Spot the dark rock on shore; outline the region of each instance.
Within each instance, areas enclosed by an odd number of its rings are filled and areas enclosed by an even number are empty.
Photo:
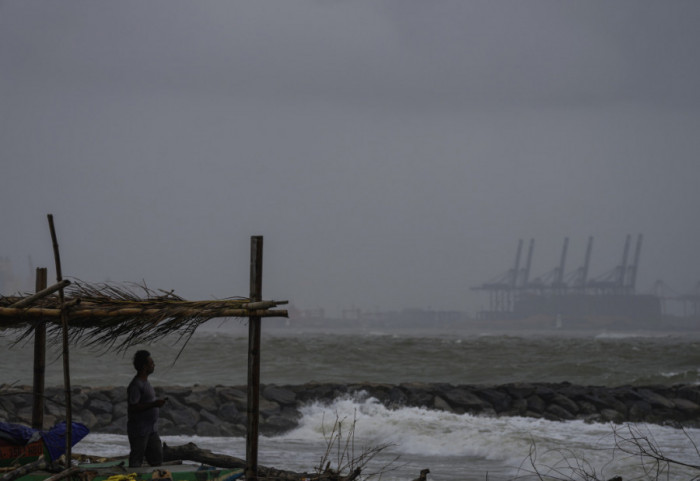
[[[261,385],[260,408],[260,434],[275,435],[295,428],[301,416],[299,407],[312,402],[329,403],[340,396],[372,397],[391,409],[409,406],[486,416],[524,416],[558,421],[581,420],[588,422],[645,422],[680,427],[700,427],[700,385],[658,386],[623,386],[619,387],[579,386],[566,383],[516,383],[497,386],[454,385],[441,383],[409,383],[397,385],[371,383],[346,385],[333,383],[309,383],[301,385]],[[246,386],[196,386],[190,387],[155,387],[159,397],[168,397],[168,401],[161,410],[159,433],[166,435],[173,434],[211,436],[245,436],[247,400]],[[125,434],[127,416],[126,387],[76,387],[72,389],[73,419],[86,425],[94,432]],[[0,421],[31,424],[31,387],[1,385],[0,390]],[[64,395],[62,387],[46,388],[45,427],[51,426],[64,418]]]

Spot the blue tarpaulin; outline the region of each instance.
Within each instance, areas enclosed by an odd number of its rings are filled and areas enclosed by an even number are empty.
[[[22,445],[36,440],[41,437],[52,461],[56,460],[65,453],[66,422],[62,422],[58,423],[47,431],[36,430],[20,424],[6,423],[0,422],[0,438]],[[80,423],[72,422],[71,445],[72,447],[89,433],[89,429],[84,425]]]

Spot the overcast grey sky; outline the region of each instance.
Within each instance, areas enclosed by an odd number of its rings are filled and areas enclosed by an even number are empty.
[[[64,1],[0,0],[0,221],[0,256],[9,257],[19,273],[29,276],[29,264],[54,268],[46,214],[54,214],[65,274],[91,282],[138,281],[194,299],[247,295],[250,235],[265,236],[263,298],[288,299],[297,307],[388,309],[415,307],[475,311],[487,303],[468,289],[511,268],[518,239],[536,239],[533,275],[543,274],[557,265],[564,237],[569,237],[569,270],[582,264],[587,236],[594,235],[593,277],[619,264],[626,234],[645,235],[637,289],[647,291],[658,278],[684,293],[700,280],[700,190],[700,2],[692,1],[347,1]]]

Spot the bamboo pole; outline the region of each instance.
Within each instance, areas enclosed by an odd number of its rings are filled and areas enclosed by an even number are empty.
[[[169,314],[169,307],[159,308],[125,308],[84,307],[70,311],[70,317],[72,321],[79,320],[93,320],[97,321],[117,317],[156,317],[160,319],[166,319],[174,317],[195,317],[206,318],[229,317],[247,317],[251,316],[262,317],[288,317],[288,310],[250,310],[246,309],[214,308],[210,309],[173,307]],[[0,307],[0,318],[8,318],[14,321],[44,318],[60,318],[63,310],[54,308],[24,308]]]
[[[251,310],[266,309],[276,307],[280,305],[288,304],[288,301],[261,301],[257,302],[252,302],[241,304],[241,308]]]
[[[15,308],[20,308],[25,307],[30,305],[36,301],[45,297],[57,291],[58,291],[71,284],[70,280],[63,280],[47,288],[46,285],[46,279],[44,279],[43,288],[39,290],[33,295],[25,298],[9,306]],[[41,268],[37,268],[37,271]]]
[[[71,467],[72,429],[72,404],[71,393],[70,372],[68,339],[68,325],[67,312],[64,305],[64,290],[60,287],[59,295],[61,310],[62,338],[63,342],[63,360],[64,382],[66,409],[65,458],[66,468]],[[62,282],[62,275],[59,248],[53,220],[52,214],[48,214],[48,219],[52,241],[56,270],[57,282]]]
[[[33,390],[32,426],[34,429],[43,430],[44,413],[44,399],[46,352],[46,326],[42,319],[35,325],[34,348]],[[39,293],[46,289],[47,281],[47,268],[36,268],[36,276],[35,291]]]
[[[249,481],[258,481],[258,449],[259,415],[260,365],[261,316],[249,316],[249,325],[247,404],[246,458],[245,478]],[[261,301],[262,297],[262,270],[263,236],[251,236],[250,284],[250,300],[254,303]]]

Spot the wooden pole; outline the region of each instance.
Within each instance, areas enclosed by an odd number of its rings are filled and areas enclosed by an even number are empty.
[[[252,316],[265,317],[288,317],[288,310],[257,310],[218,308],[207,309],[195,308],[161,307],[157,308],[127,307],[118,308],[106,307],[87,307],[70,310],[71,321],[99,321],[116,317],[127,317],[152,316],[165,319],[169,316],[174,317],[192,316],[216,318],[217,317],[248,317]],[[0,317],[6,318],[9,326],[13,324],[21,325],[23,320],[41,318],[61,318],[63,310],[52,308],[8,308],[0,307]],[[74,299],[65,303],[66,307],[75,306]],[[94,324],[88,325],[83,322],[80,327],[84,328],[94,326]],[[170,308],[172,314],[167,313]],[[154,322],[153,327],[158,324]]]
[[[65,461],[66,468],[71,467],[72,429],[72,407],[68,340],[68,330],[67,313],[64,304],[64,291],[62,287],[59,291],[61,311],[63,350],[64,389],[66,406]],[[48,214],[48,219],[53,246],[54,257],[56,268],[57,283],[62,282],[62,274],[59,249],[52,214]]]
[[[32,426],[34,429],[43,430],[44,413],[44,399],[46,352],[46,326],[43,320],[39,320],[35,326],[34,347],[33,397]],[[47,268],[36,268],[36,275],[35,292],[40,292],[46,288],[47,284]]]
[[[64,280],[46,288],[46,281],[43,283],[44,287],[33,295],[25,298],[15,303],[10,306],[12,308],[20,308],[28,306],[32,304],[36,301],[45,297],[71,284],[70,280]],[[38,270],[41,268],[37,268],[37,272]]]
[[[258,481],[258,443],[259,419],[260,362],[261,316],[249,316],[249,325],[248,367],[247,404],[246,462],[245,477],[247,481]],[[262,272],[263,236],[251,236],[250,286],[250,302],[259,302],[262,298]]]

